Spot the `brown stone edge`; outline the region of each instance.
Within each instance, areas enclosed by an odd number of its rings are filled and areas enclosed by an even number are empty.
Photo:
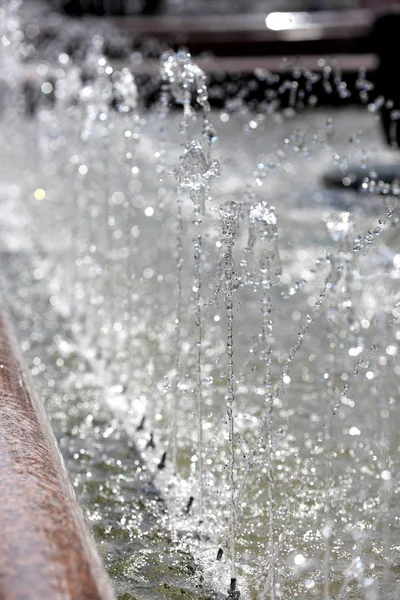
[[[22,360],[4,310],[0,306],[0,600],[115,600],[115,596],[81,510],[78,504],[42,402],[34,392],[30,377],[24,369]]]

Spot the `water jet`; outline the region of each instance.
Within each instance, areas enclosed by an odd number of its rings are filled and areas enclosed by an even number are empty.
[[[379,140],[374,113],[357,107],[339,111],[315,106],[313,88],[320,74],[302,70],[304,90],[295,69],[292,75],[298,86],[289,86],[286,72],[255,111],[239,96],[212,110],[204,74],[186,50],[161,56],[160,104],[147,110],[135,92],[134,70],[115,69],[101,54],[96,37],[89,56],[95,68],[80,80],[83,89],[65,104],[39,105],[40,127],[36,119],[3,117],[7,149],[2,151],[4,259],[4,288],[18,320],[20,339],[38,384],[43,387],[56,432],[97,537],[105,549],[105,560],[120,595],[130,593],[142,599],[172,597],[183,589],[191,597],[360,599],[397,598],[398,401],[399,276],[397,193],[394,187],[368,186],[361,191],[322,188],[319,180],[328,167],[373,164],[378,152],[394,158]],[[344,93],[340,73],[324,70],[321,81]],[[67,67],[55,57],[61,82]],[[121,439],[130,439],[129,454],[123,451]],[[65,64],[81,69],[66,55]],[[12,144],[11,131],[23,144]]]

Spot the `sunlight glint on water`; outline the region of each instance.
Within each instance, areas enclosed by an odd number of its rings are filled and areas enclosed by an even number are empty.
[[[3,290],[17,321],[22,344],[47,404],[60,443],[121,598],[176,598],[186,594],[191,598],[365,600],[394,599],[398,593],[398,430],[399,252],[396,190],[368,182],[363,193],[323,189],[320,180],[329,167],[379,158],[386,163],[398,157],[379,142],[373,110],[305,109],[307,95],[301,87],[282,84],[269,103],[251,111],[239,97],[219,110],[211,110],[205,75],[184,50],[161,57],[161,99],[156,108],[145,110],[131,70],[115,70],[103,55],[103,39],[97,34],[77,64],[63,51],[53,57],[56,79],[54,107],[42,93],[34,119],[22,115],[18,103],[3,114],[2,182]],[[279,107],[279,95],[289,92],[289,110]],[[319,74],[305,77],[311,89]],[[325,86],[331,85],[329,71],[323,70]]]

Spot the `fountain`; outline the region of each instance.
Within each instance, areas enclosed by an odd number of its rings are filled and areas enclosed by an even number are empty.
[[[22,348],[46,403],[62,451],[120,600],[185,597],[272,600],[292,598],[395,600],[400,597],[398,529],[398,345],[400,256],[397,245],[397,185],[363,186],[359,194],[350,189],[324,190],[319,182],[328,165],[342,167],[356,161],[366,168],[377,152],[393,158],[380,141],[374,111],[360,108],[344,111],[315,107],[312,85],[321,75],[304,71],[305,90],[284,76],[257,110],[248,107],[240,96],[219,110],[211,108],[205,75],[186,50],[164,53],[160,59],[160,95],[156,107],[144,109],[133,68],[112,65],[103,54],[103,32],[94,36],[82,61],[74,61],[61,46],[52,60],[39,63],[41,94],[35,119],[22,115],[19,106],[9,106],[3,114],[2,183],[2,289],[14,316]],[[324,85],[343,92],[338,72],[323,69]]]

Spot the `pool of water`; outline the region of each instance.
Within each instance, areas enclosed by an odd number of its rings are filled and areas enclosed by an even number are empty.
[[[399,259],[396,197],[323,187],[321,181],[327,170],[348,164],[365,165],[395,162],[398,156],[384,147],[376,117],[365,109],[328,110],[322,109],[260,117],[244,109],[235,113],[216,111],[211,115],[219,135],[211,156],[219,160],[221,175],[211,185],[202,224],[194,225],[190,200],[182,193],[182,294],[179,365],[176,360],[177,239],[177,191],[173,171],[183,150],[178,115],[170,115],[164,142],[155,113],[144,111],[134,128],[116,119],[107,148],[100,141],[84,145],[78,140],[72,123],[43,112],[41,124],[21,121],[2,147],[1,172],[2,287],[26,360],[44,400],[65,461],[120,599],[203,598],[226,597],[232,571],[229,441],[227,418],[226,314],[223,292],[208,306],[221,272],[221,233],[217,208],[227,198],[243,203],[240,235],[234,250],[235,268],[240,277],[247,239],[246,214],[257,197],[275,206],[279,221],[279,248],[283,269],[281,283],[272,289],[273,323],[272,379],[276,385],[309,313],[313,318],[274,400],[270,431],[261,425],[266,414],[260,290],[242,285],[234,294],[235,435],[236,537],[236,572],[241,598],[396,599],[399,591],[398,452],[399,439],[398,348]],[[340,256],[347,266],[337,288],[331,284],[320,308],[314,307],[331,270],[340,249],[325,226],[331,212],[350,212],[355,222],[353,238],[379,227],[359,251]],[[198,422],[196,398],[196,335],[193,238],[200,230],[203,241],[201,272],[203,440],[203,510],[200,516]],[[138,141],[127,146],[133,157],[126,159],[127,129],[138,133]],[[176,451],[176,471],[171,461]]]

